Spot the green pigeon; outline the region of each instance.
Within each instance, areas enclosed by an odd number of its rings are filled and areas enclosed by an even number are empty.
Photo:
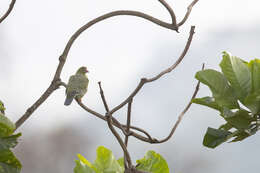
[[[87,91],[87,89],[89,81],[86,75],[87,72],[88,74],[88,71],[86,67],[80,67],[77,71],[75,75],[70,76],[69,81],[67,85],[66,92],[67,97],[66,98],[64,105],[68,106],[69,105],[70,105],[74,98],[78,99],[79,101],[84,96]]]

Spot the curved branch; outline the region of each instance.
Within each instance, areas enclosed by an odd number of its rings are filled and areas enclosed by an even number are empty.
[[[11,12],[15,4],[16,0],[12,0],[7,11],[6,12],[0,19],[0,23],[2,23],[8,16]]]
[[[112,114],[121,108],[131,100],[140,90],[143,86],[143,85],[147,83],[152,82],[159,79],[161,77],[167,73],[168,73],[175,69],[183,59],[185,56],[191,44],[192,40],[194,34],[195,26],[191,26],[189,37],[185,47],[182,53],[175,63],[170,67],[165,70],[164,70],[160,73],[154,77],[149,79],[143,78],[140,81],[138,85],[134,91],[130,94],[128,98],[127,98],[121,103],[110,111],[111,115]]]
[[[127,11],[121,10],[123,11],[117,11],[111,12],[94,19],[94,20],[91,21],[84,25],[75,32],[70,39],[67,44],[61,56],[60,57],[60,62],[56,71],[55,75],[56,79],[57,77],[59,78],[63,67],[67,58],[69,52],[74,42],[79,36],[82,33],[90,27],[95,24],[109,18],[116,16],[126,15],[139,17],[145,19],[149,21],[165,28],[177,31],[178,28],[174,25],[169,23],[164,22],[158,19],[144,13],[136,11]]]
[[[199,88],[200,82],[198,81],[197,85],[193,94],[190,102],[189,103],[181,113],[178,118],[178,119],[174,125],[169,135],[165,138],[161,140],[159,140],[155,143],[162,143],[168,141],[173,135],[181,121],[185,114],[189,109],[192,104],[192,101],[196,96],[199,90]],[[203,67],[204,69],[204,64]]]
[[[168,4],[169,3],[167,3],[163,0],[159,0],[160,3],[167,9],[170,14],[172,20],[172,24],[175,26],[177,26],[176,19],[176,17],[173,10],[172,9]]]
[[[191,12],[193,7],[199,0],[195,0],[188,6],[187,11],[183,19],[180,23],[177,24],[178,27],[184,24],[188,18]]]
[[[136,130],[145,134],[149,140],[149,141],[153,141],[154,139],[153,140],[149,133],[142,129],[138,127],[132,126],[130,126],[130,129],[132,129]],[[134,132],[128,132],[132,135],[131,136],[137,137],[132,134]],[[126,125],[124,125],[122,126],[126,128]]]

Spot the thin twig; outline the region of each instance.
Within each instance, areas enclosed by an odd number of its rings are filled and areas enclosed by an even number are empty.
[[[127,149],[128,144],[129,134],[130,129],[131,117],[131,111],[132,101],[134,100],[130,100],[129,104],[128,102],[127,115],[127,119],[126,128],[126,132],[127,134],[125,136],[125,140],[124,142]],[[126,161],[127,163],[127,158],[125,154],[124,156],[124,160],[125,168],[127,168]]]
[[[124,152],[124,154],[126,158],[128,165],[127,169],[128,168],[131,168],[132,167],[132,163],[130,155],[123,141],[119,135],[116,131],[112,124],[112,116],[109,112],[106,116],[108,117],[107,123],[109,128],[113,134],[116,138]]]
[[[126,146],[120,136],[117,132],[113,126],[112,115],[109,111],[109,106],[108,108],[107,102],[105,98],[105,97],[101,84],[101,82],[98,82],[100,91],[101,98],[105,108],[107,112],[106,111],[107,123],[109,128],[113,134],[116,138],[120,145],[123,150],[125,159],[127,162],[127,166],[125,163],[125,169],[130,168],[132,167],[132,163],[131,158]],[[128,130],[129,132],[129,129]]]
[[[195,0],[188,6],[187,11],[184,17],[181,22],[176,25],[179,27],[185,23],[189,16],[191,12],[193,7],[199,0]]]
[[[149,134],[142,129],[137,127],[131,126],[130,125],[130,129],[134,129],[145,134],[147,137],[147,138],[132,131],[129,132],[130,135],[142,141],[150,143],[153,143],[153,140]],[[77,102],[81,107],[82,108],[86,111],[90,113],[98,118],[103,119],[101,120],[107,121],[107,117],[101,114],[96,112],[89,108],[81,102],[80,102],[77,100],[76,100]],[[126,128],[126,126],[121,124],[122,123],[120,123],[113,117],[112,116],[113,125],[114,125],[121,130],[125,134],[127,134],[125,130]]]
[[[131,116],[132,101],[131,99],[128,104],[127,113],[127,118],[126,131],[127,135],[125,135],[125,144],[127,148],[128,142],[129,134],[128,134],[130,130]]]
[[[196,86],[195,90],[189,103],[181,113],[178,118],[178,119],[174,125],[169,135],[164,139],[160,140],[157,142],[155,143],[162,143],[168,141],[173,135],[181,121],[185,114],[189,109],[192,104],[192,101],[196,96],[199,90],[200,82],[199,80]],[[203,63],[202,69],[204,69],[204,65]]]
[[[103,90],[101,86],[101,82],[99,81],[98,83],[100,91],[100,96],[101,94],[102,99],[106,112],[109,112],[109,109],[105,98]]]
[[[194,34],[195,26],[191,26],[189,37],[186,43],[186,45],[182,53],[175,63],[171,66],[154,77],[149,79],[145,78],[142,78],[139,83],[135,90],[121,103],[110,111],[112,114],[121,108],[126,104],[138,93],[145,83],[152,82],[159,79],[161,77],[167,73],[168,73],[175,69],[183,59],[185,56],[191,44],[192,40]]]
[[[154,139],[153,140],[149,133],[142,129],[138,127],[132,126],[130,126],[130,129],[132,129],[136,130],[145,134],[150,141],[153,141]],[[130,131],[130,135],[135,137],[137,136],[133,136],[135,135],[131,132]],[[124,124],[123,127],[126,127]]]
[[[172,22],[173,25],[176,26],[177,26],[175,13],[174,12],[170,5],[165,1],[163,0],[159,0],[160,3],[167,9],[170,14]],[[177,30],[178,32],[178,29]]]
[[[0,19],[0,23],[2,23],[8,16],[11,12],[15,4],[16,0],[12,0],[7,11],[6,12]]]

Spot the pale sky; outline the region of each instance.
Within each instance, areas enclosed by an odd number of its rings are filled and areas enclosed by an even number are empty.
[[[180,29],[179,33],[163,28],[139,18],[128,16],[114,17],[98,24],[87,31],[75,42],[69,54],[68,59],[62,73],[62,79],[65,83],[79,66],[86,65],[90,71],[89,76],[90,81],[89,90],[83,100],[89,107],[104,113],[103,106],[99,94],[97,82],[101,80],[110,107],[114,107],[122,101],[136,86],[141,77],[151,77],[173,63],[182,51],[188,37],[188,33],[191,25],[196,25],[194,39],[190,49],[185,59],[175,71],[159,80],[144,87],[137,97],[133,105],[134,123],[145,128],[157,137],[162,138],[168,133],[172,124],[188,102],[196,84],[194,74],[201,68],[201,64],[205,62],[207,67],[217,69],[221,59],[221,52],[226,50],[237,56],[248,60],[259,57],[260,23],[259,1],[226,0],[210,1],[200,0],[194,8],[188,20]],[[0,99],[5,102],[8,116],[15,122],[42,93],[48,86],[55,72],[59,57],[71,35],[81,26],[92,19],[113,10],[139,10],[165,21],[170,21],[169,13],[155,0],[105,0],[82,0],[72,1],[67,0],[23,1],[17,0],[14,10],[5,22],[0,25],[0,60],[2,65],[0,76]],[[217,127],[223,122],[216,112],[205,107],[193,105],[175,134],[175,138],[162,145],[151,145],[133,141],[130,146],[131,151],[135,157],[141,157],[143,150],[155,149],[165,155],[172,172],[180,172],[185,165],[185,160],[191,159],[192,155],[200,155],[212,166],[216,166],[213,170],[209,168],[196,168],[195,172],[209,172],[213,173],[226,172],[234,173],[257,172],[258,164],[254,155],[258,155],[257,147],[260,143],[258,134],[243,142],[234,144],[225,144],[214,150],[210,150],[202,146],[203,136],[208,126]],[[108,127],[82,110],[74,103],[68,107],[64,106],[64,87],[54,93],[33,115],[19,130],[25,135],[35,129],[51,131],[63,125],[85,121],[90,123],[92,127],[96,122],[102,130]],[[169,4],[174,8],[178,22],[182,18],[190,1],[186,0],[168,0]],[[0,0],[0,15],[4,12],[9,4],[9,0]],[[199,96],[205,96],[211,94],[206,87],[202,87]],[[170,156],[165,148],[180,146],[180,150],[176,149]],[[113,145],[108,144],[113,151],[120,147],[114,141]],[[110,131],[99,132],[108,138]],[[105,145],[103,140],[99,139],[96,145]],[[229,158],[223,162],[222,158]],[[122,154],[119,149],[118,155]],[[176,161],[179,165],[174,165]],[[124,116],[120,114],[116,116]]]

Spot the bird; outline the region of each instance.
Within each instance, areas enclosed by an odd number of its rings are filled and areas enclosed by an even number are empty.
[[[66,89],[66,99],[64,103],[64,105],[68,106],[69,105],[71,104],[74,98],[78,100],[79,101],[81,101],[81,98],[86,94],[89,82],[89,80],[86,74],[87,73],[89,72],[86,67],[82,66],[77,71],[75,75],[70,76]]]

